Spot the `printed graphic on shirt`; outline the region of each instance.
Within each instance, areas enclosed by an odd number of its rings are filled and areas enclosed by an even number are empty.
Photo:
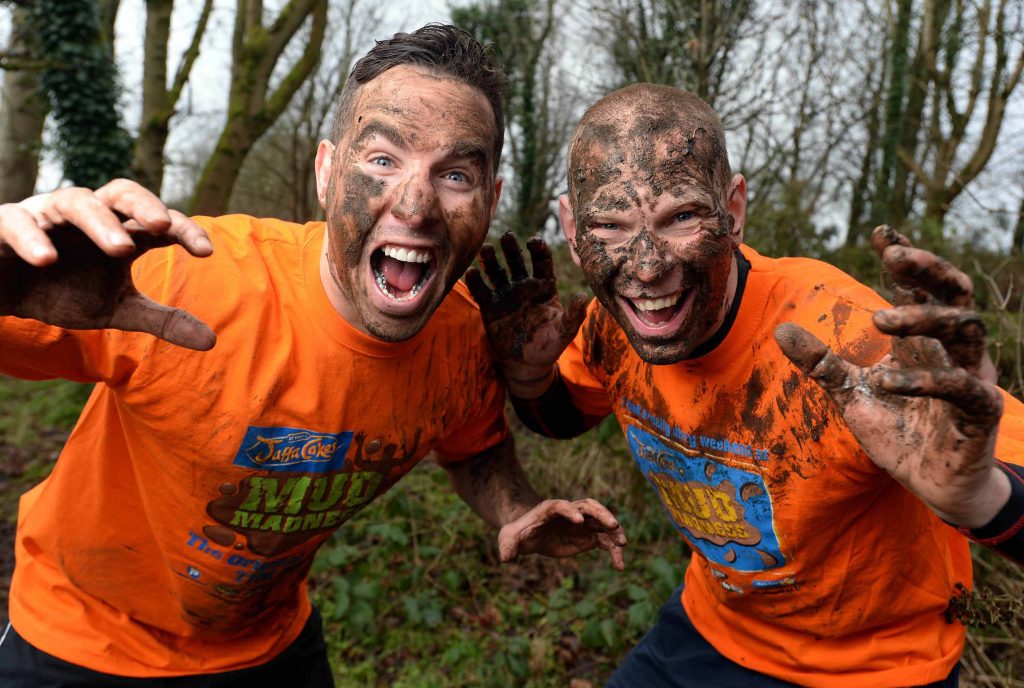
[[[384,478],[380,472],[355,470],[345,462],[353,437],[353,432],[326,433],[294,428],[249,427],[233,462],[237,466],[261,471],[235,482],[226,482],[219,487],[220,495],[208,504],[207,513],[220,525],[203,528],[202,537],[217,546],[239,550],[246,546],[236,538],[241,535],[252,553],[269,557],[278,555],[315,536],[335,528],[372,500],[378,493]],[[203,551],[202,543],[196,540],[199,550]]]
[[[265,470],[310,473],[326,473],[340,469],[353,436],[351,431],[336,433],[319,433],[302,429],[249,426],[234,461],[234,465]]]
[[[626,435],[630,450],[643,473],[655,490],[676,525],[699,551],[711,562],[740,571],[762,571],[782,566],[786,563],[774,527],[772,503],[762,476],[751,470],[752,462],[742,467],[701,454],[699,450],[640,428],[628,425]]]

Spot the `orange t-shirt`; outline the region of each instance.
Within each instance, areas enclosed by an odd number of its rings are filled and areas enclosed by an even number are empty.
[[[616,414],[635,460],[694,553],[681,601],[696,628],[721,654],[746,667],[793,683],[822,688],[851,688],[920,685],[944,679],[962,654],[964,626],[947,623],[943,614],[958,582],[971,587],[971,566],[967,541],[868,459],[823,391],[784,357],[772,335],[777,323],[789,321],[802,325],[844,357],[863,366],[888,354],[888,340],[873,327],[871,313],[887,305],[877,294],[830,265],[807,259],[769,259],[743,246],[751,266],[735,321],[720,345],[701,357],[666,366],[647,365],[636,354],[614,319],[595,301],[577,338],[558,363],[575,405],[586,415]],[[1024,407],[1008,396],[996,456],[1016,464],[1024,457]]]
[[[212,237],[214,256],[197,260],[178,248],[151,251],[132,270],[140,290],[161,302],[187,309],[213,328],[219,340],[209,353],[185,350],[144,334],[113,331],[67,331],[16,318],[0,318],[0,372],[29,379],[55,377],[99,382],[49,478],[21,497],[10,603],[11,624],[33,645],[64,660],[102,672],[131,676],[166,676],[234,670],[266,662],[294,641],[311,611],[305,581],[315,551],[331,532],[392,485],[434,449],[441,462],[466,460],[507,436],[503,389],[497,380],[477,308],[462,283],[456,286],[421,332],[407,342],[387,343],[357,332],[332,308],[321,286],[319,268],[324,226],[231,216],[199,219]]]

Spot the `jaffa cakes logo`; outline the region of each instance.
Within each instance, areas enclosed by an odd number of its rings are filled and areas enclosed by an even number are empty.
[[[309,473],[326,473],[340,470],[353,437],[351,430],[337,433],[323,433],[289,427],[263,427],[249,426],[233,463],[238,466],[261,470]]]
[[[777,568],[786,563],[774,529],[773,506],[761,475],[703,456],[688,456],[664,439],[644,430],[630,426],[626,433],[631,452],[649,483],[654,487],[676,526],[709,561],[739,571],[753,572]]]

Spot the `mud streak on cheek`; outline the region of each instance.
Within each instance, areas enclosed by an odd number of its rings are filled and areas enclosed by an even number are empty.
[[[607,307],[611,307],[613,299],[612,295],[614,282],[626,263],[628,256],[627,252],[621,248],[611,250],[602,242],[592,239],[585,234],[577,240],[577,250],[581,265],[588,282],[598,299]]]
[[[482,223],[484,228],[488,225],[482,216],[482,203],[478,198],[469,209],[459,209],[446,213],[449,232],[451,257],[450,274],[446,276],[446,288],[452,288],[457,281],[470,266],[480,247],[479,239],[483,239],[485,232],[481,232],[479,228],[471,225],[478,222]]]
[[[329,254],[331,270],[337,280],[353,281],[362,256],[365,241],[375,224],[375,214],[371,206],[371,200],[380,197],[383,193],[385,183],[360,172],[352,172],[333,182],[328,194],[328,206],[331,210],[329,220]],[[336,197],[339,187],[343,187],[345,196],[339,203]]]

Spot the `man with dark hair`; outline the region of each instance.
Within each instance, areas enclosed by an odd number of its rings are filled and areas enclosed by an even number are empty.
[[[965,628],[946,616],[951,600],[971,587],[971,564],[966,535],[1020,562],[1024,554],[1024,406],[997,388],[981,319],[971,309],[972,283],[962,272],[885,227],[876,230],[872,240],[895,283],[896,308],[831,265],[801,258],[768,259],[742,244],[746,209],[745,180],[730,171],[722,127],[715,112],[692,93],[641,83],[610,94],[587,111],[571,140],[568,195],[561,198],[560,218],[572,252],[597,297],[587,308],[577,299],[564,311],[555,292],[550,255],[538,240],[530,242],[535,274],[529,276],[514,238],[501,239],[511,278],[486,246],[481,259],[494,291],[473,271],[466,280],[480,306],[517,411],[526,424],[549,437],[573,437],[614,412],[638,466],[693,551],[684,586],[665,605],[655,626],[612,677],[611,687],[741,686],[841,688],[956,685]]]
[[[503,102],[505,75],[492,60],[489,50],[464,32],[453,41],[447,26],[436,24],[428,24],[415,32],[416,41],[398,40],[379,41],[373,51],[373,60],[361,60],[355,65],[340,94],[332,125],[332,140],[339,141],[346,127],[359,89],[391,67],[399,65],[417,65],[435,74],[472,85],[485,96],[492,112],[495,132],[491,149],[493,169],[497,174],[503,145],[505,128]]]
[[[316,550],[332,531],[385,491],[431,452],[448,472],[459,495],[499,532],[499,554],[504,561],[530,551],[559,557],[603,547],[621,569],[624,537],[612,514],[594,501],[539,500],[518,465],[503,414],[504,392],[496,378],[478,312],[458,279],[482,244],[501,189],[495,174],[502,135],[501,74],[478,43],[453,26],[434,25],[378,43],[354,68],[332,140],[320,143],[315,164],[318,193],[328,220],[304,225],[240,216],[187,219],[132,182],[115,181],[97,190],[64,189],[0,208],[0,315],[0,372],[28,379],[59,377],[98,383],[51,476],[21,498],[8,626],[0,640],[1,685],[329,686],[333,683],[318,620],[304,584]]]

